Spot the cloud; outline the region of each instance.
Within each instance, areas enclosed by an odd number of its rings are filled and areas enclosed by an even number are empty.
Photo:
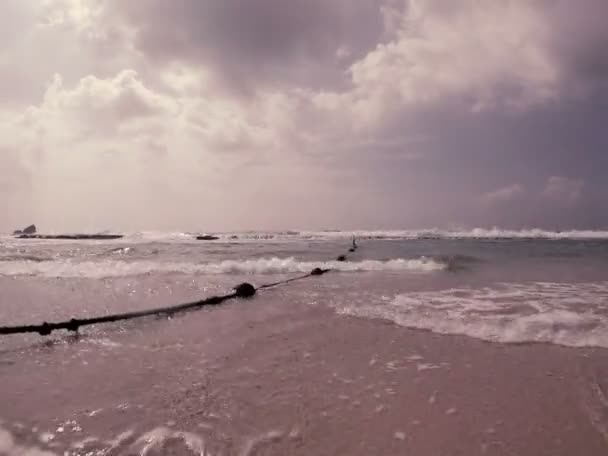
[[[547,28],[539,11],[528,2],[464,1],[457,7],[446,7],[445,3],[434,1],[412,1],[401,18],[395,38],[379,46],[351,67],[350,71],[355,88],[355,95],[361,110],[367,112],[376,105],[398,103],[406,107],[454,99],[461,101],[470,110],[476,111],[495,106],[518,107],[550,99],[555,95],[558,72],[545,47]]]
[[[30,175],[25,165],[20,161],[19,156],[9,149],[0,148],[0,167],[4,172],[0,174],[0,196],[5,196],[10,195],[27,190],[30,185]]]
[[[373,47],[382,31],[382,19],[376,1],[352,2],[348,0],[258,0],[254,2],[231,0],[204,2],[193,0],[178,0],[168,3],[162,0],[150,0],[144,3],[110,0],[107,4],[109,20],[124,23],[133,31],[135,47],[156,62],[187,62],[209,68],[222,84],[242,90],[256,90],[259,86],[278,85],[319,85],[338,81],[345,64],[360,56]]]
[[[56,75],[46,91],[41,107],[28,109],[26,116],[29,121],[38,122],[43,129],[47,122],[63,123],[66,130],[74,131],[77,125],[84,135],[98,135],[118,134],[125,131],[133,122],[141,122],[157,117],[177,115],[179,107],[172,99],[154,92],[143,85],[134,70],[123,70],[113,78],[101,79],[91,75],[82,78],[73,89],[65,88],[61,76]]]
[[[132,141],[166,141],[165,148],[179,145],[173,141],[182,142],[181,147],[192,146],[195,141],[198,148],[209,153],[221,152],[230,149],[252,149],[265,145],[266,121],[258,118],[256,123],[247,108],[216,96],[201,94],[194,96],[183,89],[183,81],[176,81],[170,78],[168,83],[175,83],[173,94],[156,90],[145,84],[135,70],[124,70],[106,79],[90,75],[83,77],[72,87],[65,86],[61,75],[55,75],[45,92],[40,104],[28,107],[12,120],[12,131],[22,149],[27,145],[46,149],[85,146],[104,150],[110,145],[123,150],[127,144],[132,147]]]
[[[57,220],[56,212],[65,214],[61,222],[78,224],[91,205],[111,209],[111,223],[153,225],[174,220],[176,229],[214,220],[223,228],[342,224],[392,226],[458,223],[545,223],[544,215],[552,211],[565,224],[576,208],[559,207],[559,200],[577,208],[599,206],[605,187],[607,137],[602,122],[608,97],[605,18],[608,4],[600,0],[565,1],[437,0],[284,0],[162,1],[128,2],[120,0],[8,0],[3,6],[0,51],[0,148],[12,154],[0,164],[0,180],[16,202],[18,167],[28,171],[32,200],[26,208],[43,220]],[[576,220],[591,220],[581,208]],[[595,210],[594,224],[603,217]],[[71,208],[59,207],[68,199]]]
[[[561,176],[552,176],[547,179],[542,195],[545,198],[561,204],[576,204],[581,198],[585,184],[583,180],[570,178]]]
[[[526,192],[525,188],[522,184],[514,183],[514,184],[504,187],[498,189],[494,191],[483,194],[480,198],[483,203],[491,206],[504,203],[511,202],[518,200],[525,196]]]

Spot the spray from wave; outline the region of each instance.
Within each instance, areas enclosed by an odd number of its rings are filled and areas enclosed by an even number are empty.
[[[395,271],[428,272],[447,269],[447,264],[430,258],[396,259],[386,261],[368,260],[353,262],[331,261],[327,262],[299,261],[293,257],[287,258],[274,257],[246,260],[228,260],[215,263],[187,263],[140,261],[131,262],[115,260],[77,262],[69,260],[33,262],[25,261],[10,263],[0,263],[0,275],[11,276],[27,275],[54,278],[102,278],[130,276],[152,273],[221,274],[255,274],[260,275],[271,274],[307,273],[315,268],[330,269],[342,272]]]

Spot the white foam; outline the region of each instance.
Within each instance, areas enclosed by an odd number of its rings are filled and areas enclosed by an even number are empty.
[[[274,257],[249,260],[229,260],[216,263],[184,263],[149,261],[138,261],[128,262],[120,260],[111,260],[78,262],[70,260],[66,260],[35,262],[0,262],[0,275],[11,276],[25,275],[55,278],[66,277],[98,278],[132,276],[157,272],[173,272],[189,274],[267,274],[306,273],[315,268],[324,268],[346,272],[377,271],[435,271],[445,269],[447,264],[428,258],[404,259],[397,259],[385,261],[369,260],[354,262],[340,262],[336,261],[320,262],[299,261],[292,257],[288,258],[278,258]]]
[[[401,440],[405,440],[406,436],[407,435],[403,432],[401,431],[397,431],[393,433],[395,439]]]
[[[182,440],[185,446],[191,451],[193,455],[207,456],[209,454],[206,450],[204,442],[201,437],[193,433],[177,431],[173,431],[164,427],[159,427],[141,436],[135,443],[131,445],[131,451],[129,454],[135,453],[141,456],[145,456],[149,454],[158,454],[157,452],[162,449],[163,445],[167,440],[172,439]]]
[[[11,433],[7,430],[0,427],[0,455],[7,456],[57,456],[55,453],[43,450],[35,446],[26,446],[18,444]]]
[[[284,437],[284,433],[277,430],[273,430],[258,435],[252,438],[247,439],[240,453],[241,456],[248,456],[252,455],[257,454],[257,449],[261,446],[269,442],[277,441]]]
[[[577,347],[608,347],[608,282],[582,283],[554,283],[536,282],[520,284],[501,284],[491,288],[465,288],[436,291],[416,292],[399,295],[390,303],[382,302],[361,306],[349,306],[338,309],[340,313],[357,316],[387,319],[405,327],[428,330],[444,334],[458,334],[495,342],[510,343],[542,342]]]

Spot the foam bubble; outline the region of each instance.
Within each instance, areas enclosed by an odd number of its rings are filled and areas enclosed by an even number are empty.
[[[378,271],[417,271],[424,272],[441,270],[446,268],[446,264],[433,259],[424,257],[413,259],[397,259],[385,261],[369,260],[354,262],[340,262],[336,261],[322,262],[299,261],[292,257],[286,258],[273,257],[248,260],[228,260],[216,263],[199,264],[195,263],[177,263],[150,261],[139,261],[129,262],[118,260],[89,261],[81,262],[66,260],[34,262],[0,263],[0,275],[12,276],[25,275],[48,277],[52,278],[65,277],[101,278],[130,276],[158,272],[175,272],[189,274],[267,274],[306,273],[315,268],[330,269],[345,272]]]
[[[357,316],[387,319],[405,327],[429,330],[437,333],[465,335],[489,341],[506,343],[542,342],[577,347],[608,347],[608,282],[584,283],[557,283],[535,282],[536,283],[504,284],[479,289],[461,288],[437,291],[414,292],[396,296],[393,301],[361,306],[349,306],[338,309],[340,313]]]

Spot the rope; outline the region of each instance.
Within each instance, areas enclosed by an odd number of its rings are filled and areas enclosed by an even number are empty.
[[[53,323],[45,322],[35,325],[7,326],[0,326],[0,335],[7,335],[23,333],[37,333],[42,336],[50,335],[55,330],[63,329],[74,332],[78,331],[80,327],[103,323],[122,321],[156,315],[172,315],[178,312],[183,312],[201,308],[205,306],[218,305],[228,300],[239,298],[249,298],[255,295],[257,291],[270,288],[315,276],[320,276],[330,271],[330,269],[315,268],[308,274],[268,284],[262,285],[257,288],[248,283],[243,283],[235,287],[233,293],[220,296],[215,296],[193,302],[147,310],[115,314],[98,317],[79,319],[73,319]],[[346,255],[340,255],[337,261],[345,261]],[[353,237],[353,246],[350,251],[354,251],[357,247]]]

